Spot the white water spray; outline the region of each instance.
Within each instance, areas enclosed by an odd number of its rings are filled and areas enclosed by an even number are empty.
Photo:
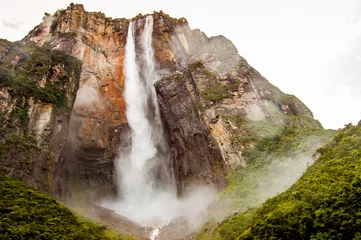
[[[140,55],[137,55],[135,40],[135,26],[134,22],[129,23],[124,65],[125,81],[124,97],[127,104],[126,114],[131,131],[131,148],[129,152],[121,154],[116,164],[117,174],[119,185],[120,199],[116,202],[104,202],[103,206],[107,207],[126,217],[143,225],[157,228],[153,234],[157,234],[158,228],[168,223],[171,219],[182,216],[193,215],[203,210],[211,200],[215,193],[212,189],[201,190],[201,194],[194,194],[181,200],[177,199],[172,168],[170,164],[170,156],[168,147],[165,139],[155,91],[153,84],[158,78],[155,69],[154,52],[152,46],[153,20],[151,16],[147,16],[143,31],[140,37],[141,48]]]

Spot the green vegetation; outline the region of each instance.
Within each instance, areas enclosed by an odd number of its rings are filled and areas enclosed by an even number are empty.
[[[193,72],[202,73],[202,74],[210,76],[211,78],[215,78],[216,76],[212,73],[205,67],[201,61],[198,61],[194,63],[188,65],[188,67],[185,71],[185,73],[189,73]]]
[[[1,143],[0,148],[0,160],[4,158],[12,158],[17,159],[18,162],[24,162],[29,166],[31,162],[31,158],[30,154],[32,151],[37,149],[36,141],[34,137],[34,136],[26,134],[22,136],[18,134],[14,133],[10,134],[8,134]]]
[[[27,112],[24,108],[18,107],[16,106],[13,111],[13,114],[15,118],[19,120],[21,125],[26,126],[28,125],[29,117]]]
[[[24,105],[19,101],[13,108],[12,116],[11,121],[6,121],[3,115],[5,113],[0,110],[0,120],[3,124],[0,130],[0,162],[4,161],[7,159],[15,159],[19,163],[25,163],[29,168],[32,160],[32,153],[38,150],[36,138],[31,134],[29,134],[27,128],[29,121],[29,117],[27,111],[28,106],[26,102]]]
[[[226,98],[232,98],[233,95],[229,92],[232,90],[234,90],[234,86],[232,85],[224,85],[218,82],[216,82],[214,86],[203,91],[202,94],[203,98],[208,101],[213,102],[217,102],[222,100]]]
[[[282,103],[288,105],[293,103],[299,101],[297,97],[293,95],[287,94],[282,94],[281,97],[281,99],[280,99]]]
[[[35,101],[40,101],[53,104],[58,109],[67,109],[67,89],[64,87],[68,84],[70,77],[73,77],[75,82],[79,81],[81,66],[81,62],[75,58],[55,50],[51,50],[45,46],[40,48],[24,45],[17,43],[13,43],[6,55],[0,62],[0,88],[7,87],[11,88],[11,94],[16,97],[23,97],[28,98],[33,97]],[[11,63],[17,56],[19,60],[17,64]],[[46,83],[43,87],[39,86],[41,81],[45,81]]]
[[[254,146],[256,142],[264,138],[271,138],[281,134],[282,130],[283,132],[285,124],[291,132],[292,129],[297,130],[295,133],[299,130],[302,132],[316,132],[323,127],[316,121],[313,118],[306,115],[294,116],[286,116],[280,112],[275,112],[271,119],[262,120],[258,121],[253,121],[241,116],[237,115],[231,115],[225,116],[226,122],[231,125],[229,127],[231,134],[231,140],[233,145],[238,149],[242,150],[251,146]],[[273,119],[277,119],[279,121],[274,121]]]
[[[314,145],[318,145],[317,148],[328,140],[332,136],[333,132],[331,131],[329,132],[324,130],[316,129],[305,129],[286,127],[279,134],[268,137],[264,137],[258,141],[255,148],[249,148],[244,151],[243,156],[247,159],[247,163],[255,166],[266,165],[274,158],[284,158],[290,157],[304,153],[309,153]],[[316,149],[315,149],[309,154],[313,154]]]
[[[0,38],[0,48],[3,52],[3,50],[8,48],[12,43],[9,41],[5,39]]]
[[[324,144],[332,136],[333,132],[329,132],[324,130],[285,128],[277,135],[260,139],[254,148],[246,148],[243,154],[244,158],[248,165],[247,167],[239,166],[228,174],[229,187],[222,192],[223,197],[231,198],[235,207],[253,207],[277,192],[268,192],[271,190],[262,187],[265,183],[269,183],[278,176],[285,175],[284,171],[292,172],[292,168],[305,166],[305,159],[312,162],[312,156],[316,149]],[[277,186],[277,190],[281,191],[288,186],[284,181],[284,185]]]
[[[260,121],[251,121],[244,117],[236,116],[227,116],[227,120],[232,122],[238,128],[236,129],[231,128],[232,134],[232,138],[231,140],[233,145],[239,148],[243,147],[256,142],[261,139],[265,137],[272,137],[278,135],[282,131],[283,127],[279,125],[272,122]]]
[[[223,222],[217,229],[218,239],[361,239],[361,201],[361,121],[357,126],[347,125],[343,130],[336,134],[332,142],[317,150],[318,159],[294,185],[284,192],[268,200],[257,210],[253,209],[241,212]]]
[[[263,137],[253,135],[257,144],[253,147],[246,147],[243,153],[244,160],[247,162],[247,167],[239,166],[228,174],[229,185],[220,195],[218,200],[214,205],[215,211],[228,211],[227,215],[231,215],[231,209],[237,209],[239,213],[244,214],[237,214],[222,223],[217,224],[215,219],[211,219],[203,229],[197,239],[234,239],[244,232],[238,229],[246,230],[253,216],[256,212],[259,206],[268,199],[284,191],[302,175],[302,171],[313,161],[313,155],[318,148],[328,141],[334,135],[334,131],[328,131],[321,129],[313,129],[295,128],[287,127],[283,129],[277,128],[273,125],[267,126],[255,126],[255,129],[270,128],[270,134]],[[238,119],[239,123],[248,124],[245,120]]]
[[[128,236],[118,236],[104,227],[98,226],[86,220],[80,218],[76,216],[66,208],[47,195],[41,193],[22,182],[5,177],[0,176],[0,238],[5,239],[80,239],[88,240],[93,239],[133,239]]]
[[[234,82],[230,80],[223,84],[217,80],[216,75],[212,73],[204,67],[203,63],[199,61],[189,65],[185,73],[191,74],[192,73],[201,74],[205,76],[209,85],[206,89],[201,92],[203,99],[209,102],[218,102],[224,99],[228,98],[232,98],[232,91],[236,91],[238,86],[237,82],[235,80]]]

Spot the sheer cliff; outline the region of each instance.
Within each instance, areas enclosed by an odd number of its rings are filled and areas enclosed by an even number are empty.
[[[155,85],[162,117],[169,144],[172,164],[177,190],[180,195],[189,189],[200,184],[214,185],[221,189],[227,185],[226,173],[240,164],[246,166],[247,162],[242,157],[245,147],[252,147],[257,139],[273,133],[286,126],[314,128],[322,128],[319,122],[313,119],[311,111],[299,100],[294,96],[285,94],[271,84],[239,55],[235,46],[223,36],[209,37],[199,30],[191,30],[185,18],[175,19],[162,12],[154,12],[153,47],[155,55],[158,80]],[[114,179],[114,159],[131,145],[127,137],[130,131],[125,112],[126,106],[123,95],[125,77],[123,73],[126,41],[129,19],[114,19],[107,17],[102,13],[85,11],[82,5],[71,4],[67,9],[57,11],[54,15],[45,14],[42,24],[37,26],[22,40],[21,44],[45,47],[70,55],[81,61],[82,67],[79,73],[79,88],[71,113],[70,120],[51,118],[54,124],[49,127],[51,133],[55,133],[57,123],[67,124],[61,130],[66,136],[55,155],[62,155],[63,166],[55,168],[67,173],[72,187],[86,192],[89,197],[94,198],[115,194],[116,190]],[[29,121],[26,128],[40,123],[35,117],[45,113],[49,107],[39,101],[34,101],[32,109],[40,113],[28,113]],[[134,41],[139,42],[142,29],[145,23],[145,16],[139,15],[132,19],[138,26]],[[46,144],[58,146],[59,138],[54,135],[52,139],[47,139]],[[17,61],[18,56],[14,56],[10,61]],[[37,126],[38,131],[43,131],[44,127]],[[69,107],[74,99],[68,98]],[[136,45],[138,51],[142,50],[140,45]],[[6,88],[1,88],[6,97]],[[76,87],[71,87],[72,91],[76,91]],[[1,47],[0,57],[4,52]],[[62,179],[57,174],[54,178]]]
[[[0,174],[5,174],[11,177],[20,179],[64,201],[69,200],[68,175],[63,151],[66,143],[69,127],[69,118],[78,87],[81,68],[81,62],[75,58],[56,50],[52,50],[45,46],[40,48],[30,44],[26,45],[20,42],[12,43],[0,39],[0,117]]]

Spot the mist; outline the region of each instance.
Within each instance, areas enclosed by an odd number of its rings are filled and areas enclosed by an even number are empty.
[[[5,19],[2,20],[3,24],[4,27],[7,28],[18,29],[21,25],[25,24],[23,22],[19,21],[14,18],[12,18],[11,21],[9,21]]]
[[[221,193],[218,198],[211,204],[208,218],[212,218],[219,222],[224,220],[236,212],[243,212],[255,207],[258,207],[268,199],[276,196],[291,187],[317,159],[314,155],[317,149],[327,143],[328,139],[319,135],[311,135],[303,138],[299,146],[292,149],[281,156],[272,153],[261,161],[265,164],[261,167],[253,166],[247,166],[247,172],[242,176],[241,184],[238,188],[227,192],[227,190]]]
[[[92,106],[98,102],[99,100],[99,95],[97,91],[94,87],[84,84],[78,89],[76,99],[74,105],[75,108],[83,106],[88,106],[86,107]]]

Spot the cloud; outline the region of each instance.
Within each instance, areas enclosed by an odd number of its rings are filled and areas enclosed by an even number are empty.
[[[356,12],[358,16],[361,16],[361,2],[357,1],[355,7]]]
[[[356,29],[354,31],[359,33],[359,37],[346,44],[346,51],[342,53],[339,57],[331,66],[328,77],[334,88],[332,89],[337,90],[341,86],[349,85],[349,91],[353,96],[358,97],[361,90],[361,80],[360,82],[361,70],[360,66],[361,58],[361,31]],[[358,27],[361,26],[359,23]]]
[[[3,25],[6,28],[16,29],[21,28],[19,27],[25,23],[23,22],[22,22],[14,18],[13,17],[10,21],[8,20],[2,19]]]

